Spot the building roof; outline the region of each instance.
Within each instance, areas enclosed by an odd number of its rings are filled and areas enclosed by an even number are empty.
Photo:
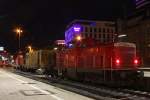
[[[147,6],[150,5],[150,1],[148,0],[138,0],[134,1],[136,2],[136,8],[139,9]]]
[[[68,28],[74,24],[88,25],[93,25],[93,26],[97,24],[101,24],[106,23],[114,24],[116,23],[112,20],[106,20],[108,21],[104,20],[81,20],[83,19],[78,20],[80,19],[76,19],[74,20],[70,23],[67,25],[67,29]]]

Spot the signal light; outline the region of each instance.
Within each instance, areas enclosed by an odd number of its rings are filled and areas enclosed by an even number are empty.
[[[134,61],[134,64],[138,64],[138,60],[136,58]]]
[[[118,59],[116,59],[116,64],[120,64],[120,60]]]

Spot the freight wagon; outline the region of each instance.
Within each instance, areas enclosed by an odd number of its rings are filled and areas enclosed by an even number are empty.
[[[52,53],[55,51],[45,50],[36,50],[32,52],[26,53],[24,57],[22,56],[24,55],[17,55],[16,62],[18,66],[17,69],[20,69],[24,71],[28,71],[33,72],[38,71],[40,73],[47,73],[51,71],[50,69],[53,68],[54,64],[55,66],[55,59],[52,59],[55,57],[55,53]]]

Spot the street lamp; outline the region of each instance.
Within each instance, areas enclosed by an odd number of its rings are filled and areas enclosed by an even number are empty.
[[[82,39],[82,38],[79,34],[77,37],[76,35],[76,40],[79,41],[83,40]]]
[[[19,40],[18,38],[19,44],[19,51],[20,49],[20,44],[21,46],[20,39],[21,34],[23,31],[19,28],[17,30],[16,28],[16,32],[18,35]]]

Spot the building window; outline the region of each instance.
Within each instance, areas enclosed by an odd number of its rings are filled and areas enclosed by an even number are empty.
[[[97,31],[96,27],[95,29],[94,27],[94,33],[98,32]]]
[[[87,37],[90,37],[90,34],[88,32]]]
[[[82,38],[85,38],[85,34],[86,33],[82,34]]]
[[[92,26],[90,29],[90,32],[92,32],[93,28],[92,30]]]
[[[84,27],[81,27],[81,32],[85,31],[84,30]]]
[[[94,34],[92,34],[92,38],[95,38],[94,36],[96,35]]]
[[[101,28],[99,28],[99,32],[101,32]]]
[[[107,30],[107,33],[110,33],[109,27]]]
[[[110,34],[107,34],[107,38],[110,38]]]
[[[106,39],[103,39],[104,44],[106,41]]]
[[[89,36],[87,35],[89,34],[85,33],[85,38]]]
[[[112,33],[111,35],[111,39],[113,42],[114,38],[114,35]]]
[[[97,38],[97,34],[94,34],[94,38]]]
[[[103,38],[105,41],[106,36],[107,35],[103,34]]]
[[[107,41],[110,42],[111,38],[110,39],[110,34],[107,34]]]
[[[103,28],[103,33],[105,33],[105,28]]]
[[[93,36],[92,32],[90,35],[91,39]]]
[[[101,38],[101,34],[99,34],[99,38]]]
[[[114,33],[114,31],[115,30],[111,29],[111,33]]]
[[[85,32],[88,32],[88,27],[85,27]]]

